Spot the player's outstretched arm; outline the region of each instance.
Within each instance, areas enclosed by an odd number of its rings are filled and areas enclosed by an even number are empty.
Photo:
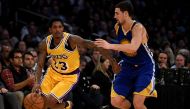
[[[95,48],[100,51],[102,55],[109,59],[112,66],[112,69],[114,73],[118,73],[120,72],[120,68],[116,60],[112,57],[112,53],[111,50],[106,49],[99,47],[96,46],[93,41],[81,38],[81,37],[76,35],[72,35],[70,39],[70,43],[72,43],[76,46],[77,44],[77,46],[81,46],[85,48],[93,49]]]

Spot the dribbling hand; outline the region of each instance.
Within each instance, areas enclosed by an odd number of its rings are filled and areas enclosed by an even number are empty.
[[[32,92],[41,93],[41,91],[40,84],[36,83],[35,83],[32,89]]]

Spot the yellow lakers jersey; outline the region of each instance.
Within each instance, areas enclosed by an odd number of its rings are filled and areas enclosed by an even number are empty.
[[[54,70],[59,73],[69,73],[77,69],[78,67],[79,69],[79,64],[80,64],[79,60],[80,58],[77,46],[76,47],[73,51],[71,51],[65,48],[65,44],[66,44],[68,39],[70,35],[69,33],[63,32],[63,36],[64,36],[60,42],[55,48],[51,49],[50,47],[52,40],[53,36],[51,35],[47,36],[46,42],[47,46],[47,51],[48,55],[50,55],[52,59],[52,61],[50,67]]]

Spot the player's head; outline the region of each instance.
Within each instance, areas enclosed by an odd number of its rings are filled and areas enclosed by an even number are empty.
[[[49,23],[49,31],[53,36],[53,37],[57,38],[58,37],[62,37],[63,35],[64,28],[64,24],[62,20],[60,18],[54,17],[56,18],[52,18]]]
[[[115,5],[115,13],[114,17],[117,21],[118,23],[123,24],[124,23],[126,18],[132,19],[134,14],[134,9],[132,4],[130,0],[123,0],[125,1],[119,2],[119,3]]]

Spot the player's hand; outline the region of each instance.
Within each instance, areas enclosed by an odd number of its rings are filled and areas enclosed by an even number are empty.
[[[35,83],[32,89],[32,92],[40,93],[41,91],[40,84],[36,83]]]
[[[101,47],[105,49],[110,49],[110,45],[112,45],[105,40],[101,39],[96,39],[96,41],[94,41],[94,44],[98,46],[96,47]]]

